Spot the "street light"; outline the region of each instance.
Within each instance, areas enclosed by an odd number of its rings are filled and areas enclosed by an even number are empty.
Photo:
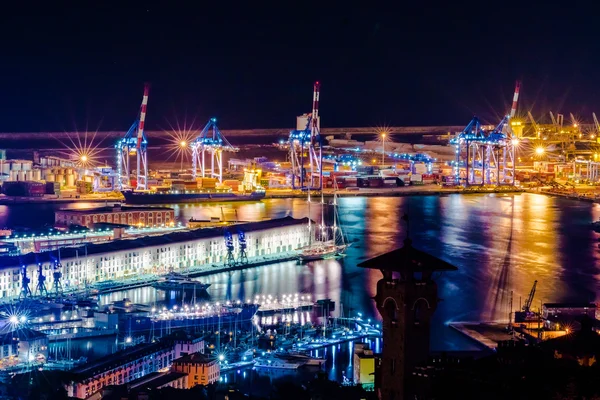
[[[180,170],[183,170],[183,160],[185,148],[187,147],[187,143],[185,140],[181,140],[179,144],[181,149],[181,161]]]
[[[539,156],[543,155],[545,153],[545,149],[542,147],[540,146],[535,149],[536,154]]]

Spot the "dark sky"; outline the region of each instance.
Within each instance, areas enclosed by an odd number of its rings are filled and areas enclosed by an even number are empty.
[[[147,129],[164,129],[187,120],[202,126],[208,117],[216,115],[222,128],[292,127],[298,114],[310,111],[313,81],[322,81],[321,106],[322,126],[338,127],[353,126],[466,124],[474,113],[491,123],[508,108],[516,79],[523,80],[521,112],[533,107],[534,115],[540,116],[550,110],[576,114],[590,120],[592,110],[600,112],[599,96],[600,82],[600,27],[595,16],[600,11],[574,2],[557,2],[554,6],[515,2],[448,2],[444,5],[427,1],[399,2],[364,1],[360,2],[229,1],[145,2],[90,1],[68,2],[24,3],[19,11],[4,5],[0,13],[0,131],[34,131],[87,129],[126,130],[138,113],[144,80],[152,84],[148,106]]]

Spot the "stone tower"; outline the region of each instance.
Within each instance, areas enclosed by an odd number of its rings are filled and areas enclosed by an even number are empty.
[[[437,285],[433,280],[435,272],[457,270],[453,266],[431,255],[418,250],[413,247],[410,239],[405,239],[403,247],[361,263],[360,267],[380,270],[383,274],[383,278],[377,282],[377,292],[374,298],[378,310],[383,320],[383,349],[376,372],[376,389],[381,400],[401,400],[407,398],[412,398],[411,377],[415,366],[428,362],[430,335],[430,322],[439,300],[437,296]]]

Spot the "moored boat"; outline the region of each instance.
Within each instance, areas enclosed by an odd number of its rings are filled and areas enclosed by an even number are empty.
[[[185,275],[173,272],[170,272],[156,282],[152,284],[152,288],[153,287],[160,290],[171,291],[192,291],[201,292],[206,291],[210,284],[203,283],[199,281],[192,279]]]

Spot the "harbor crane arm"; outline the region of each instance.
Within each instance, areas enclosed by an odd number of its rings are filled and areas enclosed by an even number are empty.
[[[600,123],[599,123],[595,113],[592,113],[595,126],[597,132],[600,132]]]
[[[536,137],[538,137],[540,136],[540,132],[538,126],[533,117],[530,110],[529,112],[528,110],[528,116],[531,122],[534,129],[534,133]]]
[[[555,117],[554,116],[554,115],[551,111],[549,112],[552,123],[555,127],[558,125]]]
[[[522,309],[526,312],[529,312],[535,295],[537,283],[539,281],[535,280],[528,297]]]

